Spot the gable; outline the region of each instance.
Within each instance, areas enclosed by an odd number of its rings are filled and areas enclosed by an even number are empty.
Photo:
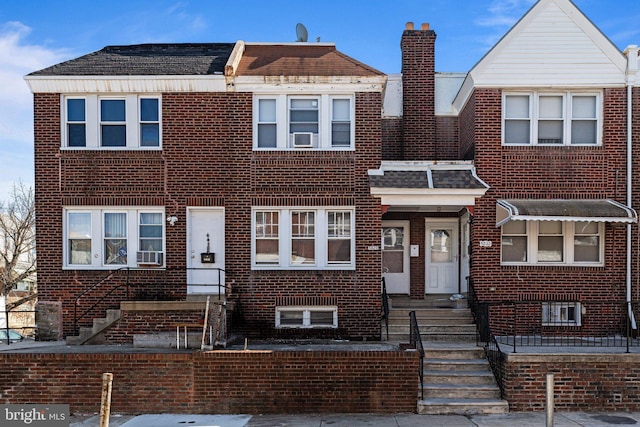
[[[626,60],[623,55],[577,7],[570,0],[540,0],[494,47],[470,72],[475,87],[547,87],[551,86],[574,87],[603,87],[624,85],[625,79]]]

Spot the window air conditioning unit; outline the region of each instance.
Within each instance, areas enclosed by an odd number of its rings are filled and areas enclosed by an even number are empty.
[[[137,265],[157,266],[161,266],[163,263],[163,252],[153,251],[137,251]]]
[[[314,134],[311,132],[293,132],[293,147],[313,147],[313,138]]]

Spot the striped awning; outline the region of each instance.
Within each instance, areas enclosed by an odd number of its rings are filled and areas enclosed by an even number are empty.
[[[613,200],[607,199],[594,200],[568,199],[537,200],[533,199],[503,199],[497,201],[496,214],[496,226],[499,227],[509,221],[518,220],[549,221],[585,221],[600,222],[637,223],[637,213],[633,209]]]

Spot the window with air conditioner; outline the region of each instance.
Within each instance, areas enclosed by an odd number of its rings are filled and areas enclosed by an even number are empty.
[[[110,269],[126,267],[164,267],[165,228],[164,223],[164,209],[138,208],[97,208],[67,207],[64,211],[63,230],[65,237],[63,241],[64,251],[63,266],[69,269]]]
[[[354,146],[354,98],[352,94],[344,95],[256,95],[254,99],[254,149],[259,150],[265,149],[294,150],[301,149],[332,150],[352,150]]]

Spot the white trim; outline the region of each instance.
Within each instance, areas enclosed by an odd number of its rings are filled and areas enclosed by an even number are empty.
[[[197,76],[183,76],[178,76],[42,76],[26,76],[24,79],[32,93],[62,93],[66,94],[77,93],[158,93],[181,92],[227,92],[227,87],[225,76],[221,75]]]
[[[382,92],[386,83],[386,76],[378,76],[374,77],[364,76],[239,76],[232,79],[229,84],[231,90],[238,92],[252,92],[264,94],[280,94],[284,93],[297,94],[313,93],[322,95],[325,94],[329,95],[341,92],[357,93],[358,92]]]

